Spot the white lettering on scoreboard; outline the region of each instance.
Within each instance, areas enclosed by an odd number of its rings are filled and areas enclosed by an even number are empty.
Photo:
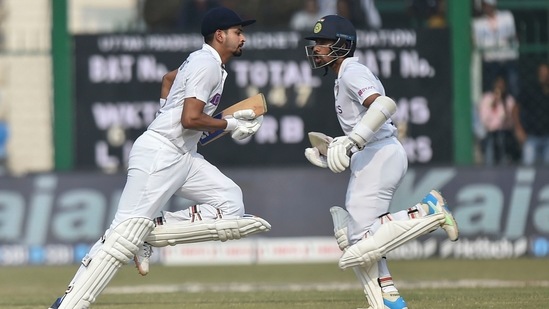
[[[88,59],[89,73],[89,79],[91,83],[130,83],[135,79],[140,82],[152,82],[159,83],[164,75],[169,71],[165,64],[159,63],[154,55],[141,55],[135,56],[133,55],[123,54],[121,55],[93,55]]]

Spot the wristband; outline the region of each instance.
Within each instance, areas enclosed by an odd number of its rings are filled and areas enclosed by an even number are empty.
[[[231,117],[229,118],[224,118],[225,121],[226,119],[227,125],[224,131],[231,131],[235,130],[238,125],[239,121],[236,119]]]

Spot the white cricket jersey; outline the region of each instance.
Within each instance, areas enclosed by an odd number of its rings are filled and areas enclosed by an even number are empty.
[[[335,108],[338,119],[342,129],[345,135],[349,135],[358,122],[362,119],[367,110],[363,105],[364,100],[373,94],[385,95],[385,91],[383,86],[379,79],[364,65],[358,62],[358,57],[346,58],[342,63],[339,70],[334,89],[335,99]],[[371,141],[375,141],[392,136],[396,136],[396,128],[389,118],[375,134]]]
[[[519,58],[519,43],[516,36],[515,23],[513,15],[510,11],[506,11],[497,10],[494,17],[490,17],[484,16],[473,19],[473,37],[475,45],[482,53],[484,60],[490,62],[515,60]]]
[[[204,43],[202,49],[191,53],[184,63],[179,68],[176,77],[168,95],[166,103],[159,111],[158,115],[147,129],[157,133],[165,137],[184,153],[192,151],[196,151],[197,143],[202,135],[202,131],[182,128],[181,119],[184,99],[193,97],[205,103],[204,113],[212,116],[219,105],[227,73],[224,68],[220,57],[216,50]]]

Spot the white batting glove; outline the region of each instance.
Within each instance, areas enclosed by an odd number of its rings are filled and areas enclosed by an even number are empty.
[[[357,144],[346,136],[341,136],[336,138],[328,145],[327,160],[328,166],[332,172],[337,173],[343,172],[350,164],[350,158],[349,154],[351,149]]]
[[[320,152],[318,148],[314,147],[310,148],[306,148],[304,153],[306,158],[310,162],[314,165],[322,168],[326,168],[328,167],[327,158],[326,156],[320,154]]]
[[[251,109],[243,109],[245,110],[240,110],[233,113],[233,118],[245,120],[251,120],[256,118],[255,112]]]
[[[346,227],[343,228],[338,230],[334,232],[334,235],[336,239],[337,244],[341,251],[345,251],[349,246],[350,245],[349,240],[347,234],[348,228]]]
[[[242,140],[254,134],[258,131],[262,124],[263,116],[259,116],[259,117],[249,120],[242,119],[238,119],[230,117],[224,118],[227,122],[227,126],[225,130],[227,131],[231,131],[231,137],[236,140]]]
[[[328,145],[332,142],[333,138],[322,133],[318,132],[308,132],[308,136],[312,147],[305,149],[305,156],[309,162],[316,166],[323,168],[328,168],[327,159],[327,151]]]

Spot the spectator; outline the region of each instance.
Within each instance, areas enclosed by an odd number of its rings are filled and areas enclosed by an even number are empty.
[[[431,29],[438,29],[445,28],[447,27],[446,10],[446,0],[436,0],[435,2],[435,6],[427,19],[426,26]]]
[[[482,148],[484,156],[484,161],[486,165],[491,166],[498,164],[506,164],[517,160],[517,145],[513,129],[514,129],[512,113],[515,105],[515,98],[507,92],[505,80],[502,76],[498,76],[494,82],[492,91],[484,93],[478,107],[480,120],[486,132],[486,136],[482,142]]]
[[[515,130],[517,138],[522,144],[522,163],[525,165],[533,165],[539,163],[549,166],[549,64],[543,63],[538,66],[537,78],[538,76],[538,83],[522,91],[518,99],[518,103],[513,115],[516,122]]]
[[[319,0],[320,12],[322,16],[333,14],[336,14],[346,18],[352,22],[357,29],[380,29],[382,26],[381,16],[375,4],[375,0]]]
[[[7,173],[7,144],[9,136],[9,128],[7,120],[7,115],[8,113],[6,104],[0,100],[0,175]]]
[[[519,91],[517,61],[519,56],[518,47],[519,45],[515,27],[514,17],[509,10],[497,10],[497,0],[482,0],[482,15],[473,19],[473,46],[481,53],[482,63],[482,91],[487,91],[491,88],[496,76],[501,75],[505,76],[510,94],[517,98]]]
[[[146,26],[146,30],[150,32],[166,32],[173,31],[176,25],[177,17],[181,4],[181,0],[144,0],[141,10],[141,14]]]
[[[441,28],[445,28],[447,26],[446,17],[446,0],[410,0],[407,9],[408,14],[411,18],[411,22],[413,27]]]
[[[211,9],[219,6],[220,5],[219,1],[215,0],[193,0],[189,1],[183,1],[183,3],[180,10],[180,14],[177,20],[176,25],[178,29],[188,32],[192,32],[200,30],[200,26],[204,15]]]
[[[320,10],[319,5],[317,0],[303,0],[303,8],[295,13],[292,17],[290,21],[290,26],[293,30],[302,31],[306,30],[310,30],[311,25],[314,25],[323,15],[320,14]]]
[[[0,118],[0,175],[4,175],[7,171],[7,142],[9,135],[7,122],[6,122]]]
[[[361,6],[364,13],[365,13],[367,26],[371,29],[379,29],[382,27],[382,23],[381,16],[375,4],[375,0],[361,0]]]

